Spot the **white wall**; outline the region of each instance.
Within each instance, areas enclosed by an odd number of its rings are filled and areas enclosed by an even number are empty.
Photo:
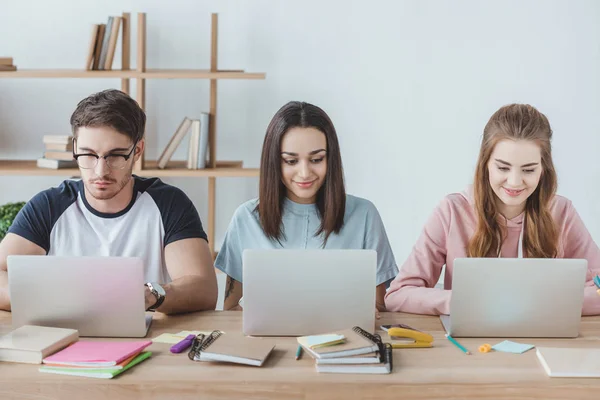
[[[554,154],[560,181],[560,193],[572,199],[595,239],[600,242],[600,192],[599,133],[600,85],[600,1],[466,1],[338,1],[306,0],[299,2],[271,0],[233,1],[207,1],[109,0],[101,2],[0,0],[0,55],[13,56],[19,68],[81,68],[87,52],[90,24],[105,22],[107,15],[120,15],[122,11],[147,12],[148,68],[208,68],[209,60],[210,12],[219,12],[219,68],[268,73],[265,81],[223,81],[219,82],[218,153],[219,159],[243,159],[247,167],[258,167],[264,130],[275,111],[288,100],[304,100],[322,106],[331,116],[340,135],[348,192],[373,200],[382,215],[399,265],[404,261],[431,210],[446,193],[462,190],[471,180],[482,128],[496,108],[511,102],[528,102],[547,114],[555,131]],[[77,102],[92,92],[121,85],[118,80],[71,80],[0,79],[0,158],[36,158],[42,153],[41,135],[68,133],[68,119]],[[208,109],[208,81],[155,80],[147,82],[148,158],[155,160],[184,115],[193,117]],[[217,240],[221,240],[237,204],[257,195],[257,179],[218,179]],[[28,199],[40,190],[59,183],[62,178],[0,177],[0,203]],[[183,188],[194,199],[202,218],[206,219],[206,180],[180,178],[167,181]],[[119,47],[114,65],[121,65]],[[185,158],[183,147],[175,157]]]

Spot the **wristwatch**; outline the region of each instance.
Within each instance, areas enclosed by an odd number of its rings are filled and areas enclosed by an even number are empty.
[[[153,282],[148,282],[144,284],[149,288],[149,289],[154,296],[155,296],[156,300],[155,304],[151,306],[146,310],[154,312],[163,303],[165,299],[166,293],[162,286],[160,284]]]

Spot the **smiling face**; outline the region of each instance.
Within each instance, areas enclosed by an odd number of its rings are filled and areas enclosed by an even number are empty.
[[[496,197],[496,202],[499,212],[509,219],[516,217],[524,211],[527,199],[534,193],[539,184],[542,173],[541,147],[535,142],[530,140],[516,140],[504,139],[497,143],[488,162],[489,182]]]
[[[327,169],[327,143],[325,134],[319,130],[311,127],[304,128],[295,126],[285,133],[281,141],[281,164],[282,180],[287,190],[287,197],[296,203],[309,204],[316,202],[317,194],[325,180]]]

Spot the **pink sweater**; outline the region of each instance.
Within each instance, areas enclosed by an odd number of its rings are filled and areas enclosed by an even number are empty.
[[[449,195],[445,197],[429,219],[411,253],[391,285],[385,297],[385,305],[388,310],[422,314],[449,314],[449,306],[451,294],[453,266],[455,259],[467,257],[466,251],[469,240],[474,233],[477,223],[471,191]],[[559,258],[579,258],[588,260],[588,270],[582,311],[583,315],[600,315],[600,299],[592,280],[595,275],[600,273],[600,251],[570,201],[564,197],[556,196],[551,207],[551,211],[559,230]],[[506,258],[516,258],[518,251],[518,244],[523,218],[522,214],[508,221],[508,234],[502,246],[501,255]],[[434,288],[441,274],[445,263],[444,289]]]

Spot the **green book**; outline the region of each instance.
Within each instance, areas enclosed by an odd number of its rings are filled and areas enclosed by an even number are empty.
[[[118,375],[143,361],[151,356],[152,352],[142,352],[137,356],[128,364],[122,368],[97,369],[91,368],[74,368],[62,367],[44,366],[40,367],[39,371],[42,372],[67,375],[89,377],[95,378],[110,379]]]

